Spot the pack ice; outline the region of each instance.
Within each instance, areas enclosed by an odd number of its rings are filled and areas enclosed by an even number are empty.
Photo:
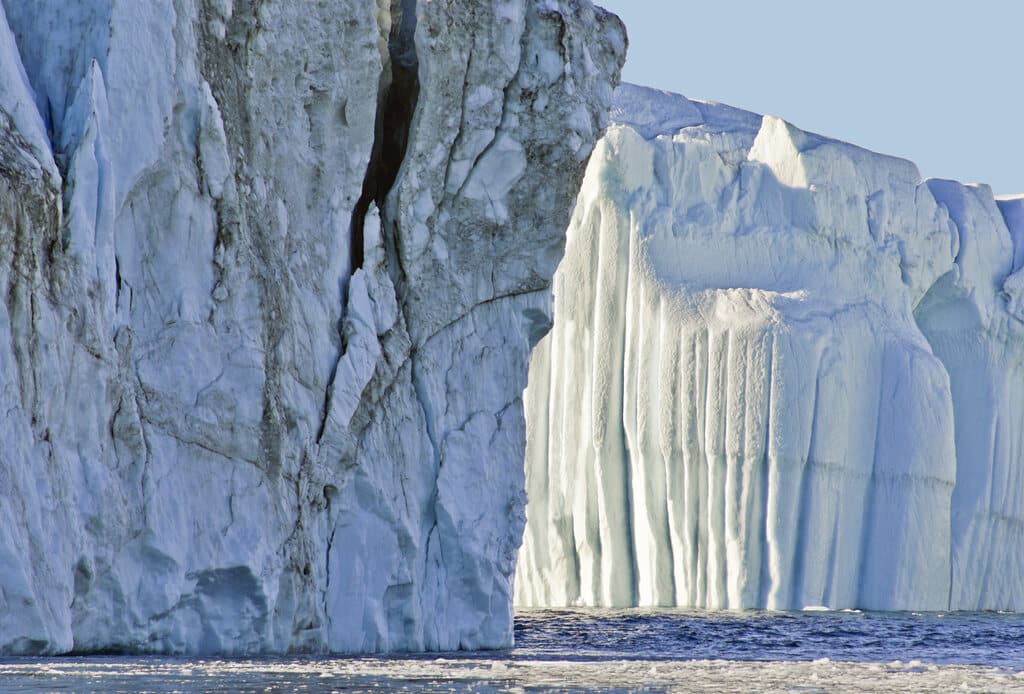
[[[406,0],[0,0],[0,581],[0,654],[81,651],[178,652],[357,651],[502,646],[512,642],[511,579],[524,516],[522,392],[530,346],[548,325],[548,292],[585,162],[602,131],[626,45],[619,20],[583,0],[500,0],[459,3]]]
[[[521,605],[670,605],[724,608],[1023,609],[1024,587],[1024,198],[995,199],[987,186],[921,178],[914,164],[802,131],[782,120],[624,84],[615,94],[612,125],[591,159],[569,231],[566,257],[555,275],[555,326],[533,353],[526,396],[528,520],[515,593]]]

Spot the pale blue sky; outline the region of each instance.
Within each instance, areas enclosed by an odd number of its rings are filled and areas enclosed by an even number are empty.
[[[624,80],[780,116],[802,128],[915,161],[924,176],[989,183],[997,194],[1024,192],[1024,0],[700,0],[595,0],[624,19],[632,42],[623,76]]]

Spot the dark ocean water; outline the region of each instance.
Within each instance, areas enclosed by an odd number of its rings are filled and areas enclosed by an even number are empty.
[[[616,611],[537,611],[518,612],[516,624],[516,653],[559,658],[566,652],[593,658],[712,659],[755,661],[797,661],[822,659],[883,663],[895,660],[919,660],[926,663],[980,665],[1024,669],[1024,613],[877,613],[853,611],[769,612],[713,612],[620,610]]]
[[[32,692],[141,691],[165,692],[472,691],[880,691],[1024,691],[1024,615],[992,613],[933,614],[838,612],[700,612],[657,610],[530,610],[517,613],[515,649],[497,651],[378,657],[279,657],[230,659],[111,656],[0,659],[0,691]]]

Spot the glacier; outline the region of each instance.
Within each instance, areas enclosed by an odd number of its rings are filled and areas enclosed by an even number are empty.
[[[462,4],[408,0],[0,0],[0,402],[0,654],[88,652],[244,653],[446,649],[508,646],[512,639],[512,575],[524,518],[522,393],[530,348],[549,326],[549,289],[585,164],[604,127],[627,42],[620,20],[584,0],[498,0]]]
[[[922,179],[914,164],[798,129],[778,118],[626,84],[616,90],[609,129],[592,156],[570,225],[565,257],[554,278],[554,327],[532,353],[526,399],[528,517],[514,592],[518,605],[670,606],[788,609],[814,607],[898,610],[1021,610],[1024,598],[1024,196],[995,198],[988,186]]]

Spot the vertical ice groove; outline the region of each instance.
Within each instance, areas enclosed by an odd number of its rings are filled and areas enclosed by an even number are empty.
[[[743,421],[741,413],[744,379],[741,370],[741,360],[742,349],[736,346],[737,338],[735,330],[728,330],[726,342],[726,402],[723,408],[725,439],[722,454],[726,464],[724,491],[725,534],[724,571],[726,578],[726,606],[739,604],[743,569],[740,556],[740,511],[739,502],[741,494],[740,479],[741,462],[740,458]]]
[[[599,347],[594,353],[596,384],[593,408],[596,414],[594,427],[596,450],[595,460],[598,478],[601,551],[599,569],[602,603],[621,604],[630,602],[633,591],[632,567],[633,563],[632,531],[630,521],[628,465],[629,461],[622,430],[625,323],[622,309],[628,302],[628,269],[630,261],[628,234],[620,234],[619,229],[629,229],[630,218],[613,208],[602,214],[602,218],[614,220],[611,230],[602,227],[599,253],[601,269],[597,278],[596,340]]]
[[[642,486],[644,478],[642,441],[638,437],[639,398],[643,397],[638,383],[642,360],[636,353],[646,348],[642,331],[643,313],[643,288],[641,279],[632,269],[636,260],[641,230],[634,228],[634,214],[629,214],[627,223],[630,231],[627,238],[628,248],[622,267],[624,271],[622,313],[623,325],[621,334],[622,356],[618,364],[621,375],[620,385],[621,412],[617,420],[623,439],[624,454],[619,462],[613,458],[606,459],[605,464],[622,463],[625,485],[616,491],[622,494],[630,547],[629,561],[644,570],[644,576],[635,575],[635,582],[630,587],[639,604],[646,604],[649,576],[647,562],[648,539],[646,535],[646,524],[638,517],[645,512],[644,496],[638,485]]]
[[[611,600],[605,589],[605,555],[610,556],[621,543],[613,541],[610,533],[621,528],[621,521],[609,507],[609,495],[614,484],[620,480],[606,480],[611,471],[605,472],[603,452],[609,435],[609,419],[615,391],[610,382],[614,365],[612,350],[614,342],[611,323],[617,296],[608,296],[616,279],[614,272],[618,250],[613,228],[607,232],[603,224],[598,233],[598,268],[593,289],[595,296],[593,319],[594,347],[591,356],[591,367],[589,371],[594,382],[594,396],[590,404],[592,414],[590,430],[592,438],[592,464],[595,470],[596,484],[595,491],[598,509],[598,528],[602,550],[598,557],[594,569],[598,590],[594,597],[596,604]],[[602,208],[602,219],[609,219],[616,213],[613,207],[607,215]],[[609,523],[619,522],[619,528],[611,530]]]
[[[876,511],[876,497],[878,482],[877,468],[879,463],[879,453],[881,426],[881,420],[887,410],[883,407],[885,388],[885,366],[886,354],[883,349],[881,374],[878,387],[879,392],[878,399],[879,405],[876,410],[876,419],[872,441],[872,449],[868,487],[865,500],[864,519],[859,546],[858,576],[855,584],[858,590],[858,604],[865,604],[869,597],[865,595],[867,575],[866,568],[871,560],[872,546],[871,530]]]
[[[753,607],[759,605],[762,587],[761,560],[763,549],[760,540],[764,521],[763,486],[765,476],[766,432],[768,404],[764,396],[767,380],[766,364],[770,356],[765,350],[766,340],[770,345],[770,333],[762,330],[756,340],[748,343],[747,380],[753,390],[752,396],[748,398],[745,416],[748,421],[743,478],[744,536],[745,549],[743,559],[747,579],[740,607]]]
[[[674,500],[674,507],[680,519],[677,524],[681,541],[682,552],[679,556],[680,572],[676,582],[683,588],[679,604],[691,604],[696,598],[697,553],[696,520],[698,498],[695,492],[695,475],[696,455],[693,445],[696,423],[694,398],[682,397],[684,393],[695,392],[694,382],[696,363],[692,335],[684,328],[680,328],[679,337],[681,361],[679,377],[680,381],[678,402],[680,410],[678,424],[681,456],[678,462],[682,479],[680,497]]]
[[[839,516],[837,513],[833,518],[831,537],[831,541],[828,546],[828,556],[826,562],[826,571],[823,596],[821,603],[825,606],[836,604],[837,600],[833,593],[836,576],[837,555],[839,544]]]
[[[651,539],[649,534],[646,481],[647,471],[644,466],[646,442],[643,437],[646,428],[641,419],[641,400],[647,396],[643,391],[644,360],[649,357],[644,329],[646,308],[642,281],[635,272],[629,271],[627,285],[627,307],[624,336],[623,381],[623,429],[625,436],[628,484],[626,488],[633,550],[632,559],[633,565],[638,567],[633,588],[638,604],[649,604],[651,597]],[[631,233],[630,266],[631,270],[638,249],[633,245],[641,242]]]
[[[786,419],[793,416],[792,411],[778,412],[780,404],[790,405],[788,394],[784,392],[785,374],[780,367],[784,352],[776,341],[777,350],[773,358],[771,381],[772,395],[770,399],[773,409],[769,412],[772,422],[768,463],[768,484],[766,508],[766,543],[769,559],[769,592],[765,602],[768,609],[779,609],[787,606],[788,567],[784,566],[786,554],[786,537],[782,518],[786,511],[786,504],[792,503],[792,497],[782,488],[786,462],[786,451],[780,448],[781,431],[785,426]],[[782,345],[788,346],[788,341]]]
[[[614,576],[615,600],[621,604],[638,603],[638,571],[634,521],[635,503],[633,496],[633,466],[643,464],[638,451],[631,451],[625,433],[623,416],[614,411],[610,414],[615,418],[618,438],[618,452],[606,458],[605,464],[617,467],[622,482],[613,492],[621,496],[623,530],[626,540],[619,560],[608,567],[609,574]],[[630,364],[627,356],[634,346],[628,339],[630,321],[636,312],[635,293],[630,291],[633,282],[639,280],[633,266],[639,258],[640,230],[638,217],[632,212],[624,219],[627,231],[625,261],[620,268],[622,272],[619,281],[621,304],[629,312],[620,318],[620,328],[617,332],[616,354],[620,357],[611,363],[617,378],[616,396],[619,403],[619,409],[624,413],[631,412],[627,404],[633,397],[627,397],[625,385]],[[636,464],[630,455],[637,456]],[[635,418],[635,409],[631,414]]]
[[[652,534],[656,539],[658,554],[656,560],[656,600],[658,605],[674,605],[674,600],[672,547],[668,516],[668,481],[665,468],[658,459],[661,448],[662,421],[668,417],[660,401],[659,394],[663,389],[671,390],[671,378],[664,378],[669,354],[665,355],[663,309],[663,299],[655,294],[651,342],[655,348],[657,357],[648,367],[648,376],[650,385],[649,406],[652,421],[649,425],[649,457],[654,490],[651,505]]]
[[[707,399],[709,354],[709,335],[707,327],[694,331],[695,401],[698,406],[695,413],[696,420],[694,447],[694,468],[696,473],[693,487],[689,498],[694,501],[696,526],[695,530],[697,583],[697,604],[708,605],[709,587],[708,583],[709,567],[709,531],[708,527],[710,496],[710,490],[708,486],[708,456],[705,446],[708,403]]]
[[[549,568],[552,577],[541,586],[546,590],[552,590],[571,595],[571,590],[565,570],[566,540],[565,525],[567,521],[565,499],[567,478],[564,474],[565,460],[562,456],[563,450],[562,443],[572,425],[571,419],[572,413],[564,405],[564,393],[565,379],[564,368],[566,356],[564,350],[558,348],[559,335],[551,334],[546,338],[550,347],[546,352],[549,363],[549,421],[546,457],[548,468],[545,478],[547,489],[546,499],[551,519],[550,523],[538,529],[544,533],[545,540],[542,545],[550,556],[563,557],[562,563],[556,563]]]
[[[555,442],[557,459],[562,464],[554,472],[554,479],[559,480],[561,487],[556,503],[573,510],[570,517],[560,519],[559,534],[564,545],[558,549],[564,555],[567,566],[563,570],[568,579],[567,594],[577,599],[581,592],[579,563],[581,551],[580,536],[576,532],[577,518],[581,512],[576,503],[580,489],[571,481],[579,479],[580,470],[586,459],[575,454],[575,432],[579,426],[579,420],[574,409],[566,406],[571,402],[577,402],[575,390],[578,381],[569,377],[574,367],[574,357],[568,350],[558,349],[561,360],[556,381],[559,395],[559,412],[562,417]],[[557,339],[572,339],[558,334]]]
[[[656,391],[658,399],[657,413],[658,417],[657,437],[661,463],[658,467],[662,481],[662,492],[659,502],[660,521],[665,553],[661,579],[664,583],[666,605],[675,605],[680,602],[678,580],[682,573],[679,556],[682,552],[676,527],[675,516],[677,505],[685,502],[680,495],[678,477],[681,454],[676,438],[680,433],[678,410],[678,403],[680,399],[679,380],[679,337],[668,318],[669,304],[665,298],[658,298],[658,329],[659,359]]]
[[[761,380],[755,372],[762,358],[757,349],[758,341],[749,340],[744,343],[744,386],[746,393],[743,404],[743,435],[741,445],[739,479],[739,497],[737,501],[737,521],[741,531],[737,539],[737,593],[734,604],[741,607],[756,605],[756,598],[752,597],[758,592],[757,573],[761,563],[755,553],[756,543],[751,541],[752,528],[761,512],[753,507],[753,503],[757,465],[760,458],[757,449],[757,441],[761,435],[758,417],[761,405],[758,401],[757,385]]]
[[[708,599],[711,606],[716,608],[724,607],[725,560],[724,543],[724,470],[726,463],[723,456],[724,419],[722,402],[727,396],[724,387],[724,381],[727,374],[724,365],[724,351],[728,343],[719,331],[708,330],[708,355],[706,403],[706,418],[704,447],[707,470],[706,484],[708,543],[707,559],[708,565]]]
[[[763,446],[760,508],[764,511],[760,520],[761,532],[754,539],[761,540],[762,549],[761,554],[759,604],[767,606],[772,583],[770,560],[769,511],[771,472],[772,430],[774,419],[774,401],[772,396],[775,385],[775,376],[774,372],[776,341],[774,333],[769,333],[765,373],[765,388],[766,392],[764,441]]]
[[[795,547],[795,560],[793,574],[794,594],[793,599],[802,606],[819,605],[821,601],[807,592],[807,572],[815,568],[821,558],[816,556],[809,557],[808,553],[818,549],[811,545],[808,536],[811,532],[809,525],[817,520],[812,516],[813,493],[812,486],[816,463],[814,458],[815,448],[815,437],[819,412],[822,360],[820,356],[810,373],[814,375],[814,387],[810,407],[810,430],[799,482],[799,495],[796,501],[798,519]]]
[[[543,389],[538,385],[552,378],[551,360],[552,356],[551,341],[553,337],[550,333],[537,344],[530,364],[528,381],[529,385],[523,397],[526,403],[527,431],[538,432],[528,436],[528,455],[531,459],[543,461],[543,466],[536,465],[527,469],[525,478],[528,503],[527,513],[541,517],[546,517],[551,506],[551,487],[554,482],[550,468],[552,457],[549,449],[552,436],[551,412],[559,413],[551,402],[555,395],[554,390]],[[517,602],[526,605],[546,604],[552,600],[550,592],[559,578],[551,575],[544,558],[549,555],[548,528],[530,525],[531,539],[530,550],[520,557],[515,586]]]

